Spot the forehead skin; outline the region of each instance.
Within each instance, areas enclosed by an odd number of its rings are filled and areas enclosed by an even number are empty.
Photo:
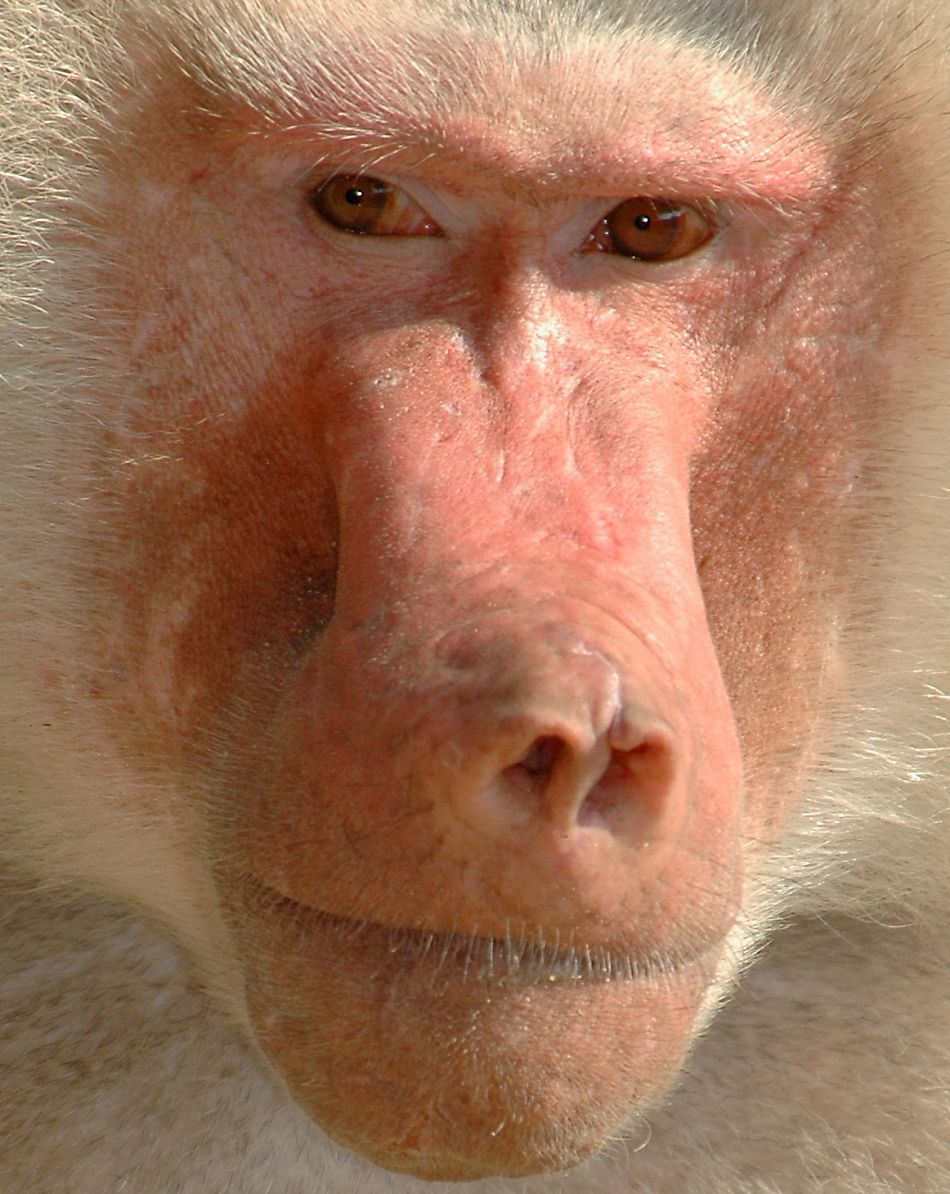
[[[235,117],[240,127],[295,135],[346,153],[349,165],[422,169],[464,186],[485,174],[573,194],[626,194],[632,189],[668,194],[737,195],[784,203],[811,197],[827,179],[828,163],[813,111],[796,125],[747,70],[666,35],[592,33],[581,24],[554,14],[529,35],[518,36],[517,14],[510,37],[493,20],[491,29],[457,21],[454,6],[405,6],[405,26],[374,5],[356,5],[332,14],[332,40],[324,36],[325,25],[313,4],[260,5],[262,26],[253,17],[191,20],[185,7],[170,26],[161,15],[136,14],[147,25],[125,39],[139,45],[174,46],[175,70],[161,69],[178,88],[183,64],[218,115]]]

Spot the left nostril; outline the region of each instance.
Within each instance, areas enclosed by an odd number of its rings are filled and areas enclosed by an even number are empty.
[[[545,736],[537,739],[528,753],[517,765],[533,776],[546,776],[550,773],[563,749],[564,744],[561,739],[553,736]]]
[[[554,770],[565,749],[565,744],[559,737],[547,735],[536,739],[527,753],[520,761],[505,768],[502,775],[509,780],[515,780],[525,791],[525,785],[535,792],[540,794],[547,788]]]

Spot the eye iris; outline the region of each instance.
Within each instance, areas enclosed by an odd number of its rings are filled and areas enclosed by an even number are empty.
[[[321,217],[338,229],[361,235],[372,235],[386,232],[395,215],[396,204],[393,189],[381,180],[349,175],[337,175],[327,180],[311,193],[310,202]]]
[[[693,252],[710,239],[714,230],[709,221],[695,208],[666,200],[636,197],[620,204],[605,217],[604,226],[609,244],[597,244],[602,248],[607,248],[616,253],[647,262],[663,262],[676,260]]]

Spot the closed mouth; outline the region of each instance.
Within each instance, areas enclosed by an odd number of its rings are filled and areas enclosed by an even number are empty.
[[[347,918],[295,900],[253,876],[245,875],[242,885],[247,900],[260,912],[289,921],[302,948],[306,950],[308,937],[332,938],[346,949],[358,948],[388,959],[394,966],[408,969],[423,965],[431,969],[432,981],[468,981],[500,988],[663,981],[721,947],[721,941],[698,940],[694,948],[660,951],[639,946],[589,944],[577,929],[570,934],[521,924],[500,936],[480,934],[477,926],[471,931],[445,931],[383,924],[370,918]]]

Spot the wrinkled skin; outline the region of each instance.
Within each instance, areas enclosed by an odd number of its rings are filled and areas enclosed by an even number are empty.
[[[370,152],[261,122],[241,108],[174,90],[158,61],[141,65],[148,101],[128,103],[91,221],[106,248],[97,298],[112,314],[113,386],[89,495],[89,588],[108,615],[82,651],[95,709],[133,768],[162,784],[151,813],[178,823],[210,867],[244,978],[250,1029],[297,1098],[332,1135],[386,1167],[445,1179],[565,1168],[588,1155],[666,1088],[736,962],[735,934],[745,884],[799,796],[836,661],[828,645],[848,600],[847,540],[880,366],[866,347],[881,321],[882,265],[854,250],[877,236],[879,178],[828,155],[820,139],[782,117],[749,82],[658,48],[641,103],[642,142],[613,118],[618,79],[583,55],[517,75],[498,58],[498,115],[447,98],[436,133],[399,121],[368,175],[389,180],[425,212],[441,235],[355,236],[320,219],[310,195],[333,171],[360,173]],[[625,199],[645,193],[719,205],[713,239],[679,261],[657,265],[583,248],[598,222]],[[580,77],[587,119],[565,137],[556,99]],[[202,104],[219,109],[204,124],[187,114]]]

